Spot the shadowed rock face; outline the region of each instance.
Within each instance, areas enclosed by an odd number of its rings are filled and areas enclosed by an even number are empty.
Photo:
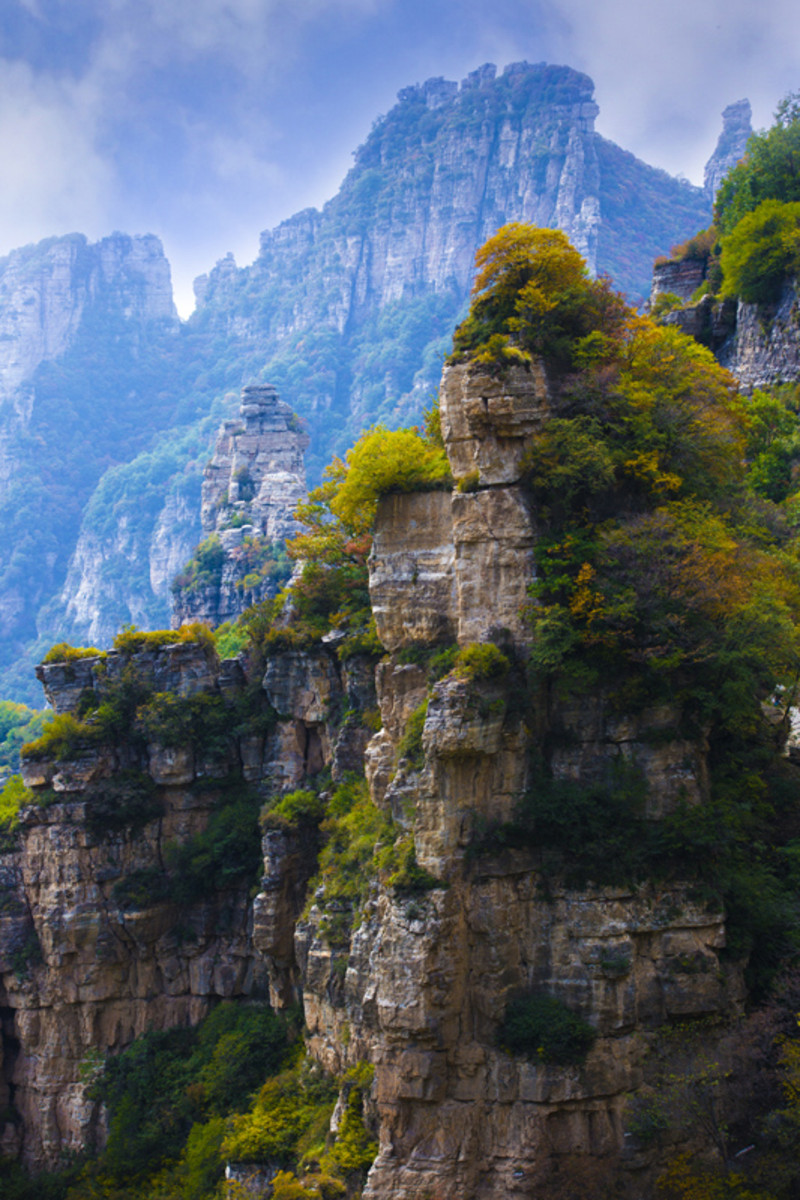
[[[249,684],[278,714],[268,735],[238,735],[229,743],[230,767],[266,794],[295,787],[325,763],[335,775],[363,760],[374,800],[413,838],[417,861],[440,885],[406,895],[375,878],[346,942],[326,935],[324,886],[306,896],[315,868],[315,841],[290,829],[272,828],[263,836],[264,872],[260,894],[209,895],[189,916],[197,938],[190,949],[173,943],[169,905],[154,903],[131,916],[114,906],[110,885],[127,863],[152,863],[165,832],[200,827],[205,818],[196,783],[207,767],[190,749],[147,746],[147,770],[164,797],[164,816],[133,839],[123,832],[92,845],[84,821],[86,790],[117,772],[125,748],[107,747],[68,763],[29,763],[30,784],[55,788],[61,803],[27,815],[19,849],[3,866],[20,913],[6,917],[5,946],[35,930],[43,957],[19,979],[5,957],[0,1002],[8,1014],[5,1076],[25,1117],[23,1152],[31,1162],[51,1161],[60,1146],[78,1146],[100,1122],[81,1085],[78,1064],[90,1049],[119,1049],[150,1022],[159,1028],[198,1018],[218,997],[269,994],[277,1006],[303,995],[309,1052],[333,1072],[367,1059],[377,1068],[370,1101],[381,1145],[364,1193],[373,1200],[426,1192],[451,1200],[530,1196],[545,1157],[578,1152],[600,1156],[621,1150],[628,1097],[640,1087],[649,1033],[667,1021],[736,1011],[742,1000],[741,977],[719,958],[725,943],[724,915],[692,900],[689,886],[544,888],[536,848],[471,853],[477,830],[508,819],[531,781],[531,749],[545,728],[562,731],[552,765],[556,778],[590,781],[615,761],[635,762],[649,785],[649,814],[654,818],[706,794],[704,742],[670,737],[676,714],[665,707],[625,719],[609,716],[602,692],[580,706],[527,694],[522,667],[530,636],[523,612],[537,535],[535,518],[520,480],[520,465],[532,433],[554,402],[539,368],[512,372],[506,387],[474,368],[448,367],[443,384],[443,428],[454,474],[475,490],[385,496],[379,507],[370,575],[377,630],[388,652],[374,674],[383,728],[371,737],[358,715],[375,705],[372,671],[366,662],[340,664],[331,649],[287,650],[271,658]],[[530,987],[550,992],[587,1020],[599,1035],[583,1066],[564,1067],[512,1056],[497,1047],[497,1028],[511,996]],[[247,684],[237,663],[215,664],[199,646],[154,651],[139,664],[153,688],[199,695],[217,692],[231,702]],[[431,686],[419,651],[492,640],[502,645],[511,665],[507,677],[481,680],[451,672]],[[44,668],[44,682],[58,710],[72,708],[96,678],[89,665]],[[418,755],[403,757],[402,743],[410,715],[428,701]]]

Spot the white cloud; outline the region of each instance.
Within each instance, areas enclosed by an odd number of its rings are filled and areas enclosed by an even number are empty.
[[[674,172],[682,171],[702,182],[702,167],[721,127],[720,112],[726,105],[747,95],[752,100],[756,125],[769,124],[776,102],[784,92],[799,85],[796,49],[799,26],[796,0],[768,0],[757,6],[750,0],[611,0],[600,4],[582,0],[559,0],[558,8],[569,24],[558,45],[566,61],[587,71],[594,78],[601,111],[598,127],[613,140]]]
[[[42,79],[23,63],[6,63],[0,73],[0,228],[3,240],[2,252],[51,233],[102,229],[113,179],[112,170],[94,146],[96,97],[91,89],[82,84]]]

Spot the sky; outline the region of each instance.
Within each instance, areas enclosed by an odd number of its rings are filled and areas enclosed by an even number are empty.
[[[259,233],[308,205],[320,206],[335,193],[374,120],[393,105],[398,89],[434,76],[459,80],[482,63],[545,62],[569,65],[590,75],[595,84],[599,132],[656,166],[702,184],[703,166],[715,146],[725,105],[749,97],[756,129],[767,127],[780,97],[800,87],[800,4],[793,0],[594,0],[216,0],[0,0],[0,254],[45,237],[79,231],[94,241],[114,231],[158,234],[171,263],[178,307],[184,317],[192,307],[192,280],[230,251],[242,266],[257,256]]]

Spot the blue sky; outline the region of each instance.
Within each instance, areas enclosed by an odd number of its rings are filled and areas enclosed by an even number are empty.
[[[756,126],[766,126],[781,95],[800,88],[800,10],[796,0],[683,0],[429,0],[0,0],[0,253],[50,235],[80,230],[94,240],[116,229],[131,233],[154,232],[164,240],[182,312],[190,308],[191,280],[230,250],[242,265],[256,256],[259,233],[303,207],[321,204],[334,193],[375,117],[391,108],[399,88],[437,74],[456,80],[487,60],[501,68],[513,61],[566,63],[595,79],[599,131],[651,163],[701,182],[703,165],[716,141],[723,106],[749,96]]]

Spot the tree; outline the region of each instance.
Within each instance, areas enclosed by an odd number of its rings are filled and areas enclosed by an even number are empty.
[[[789,93],[777,108],[775,124],[768,130],[753,134],[748,141],[745,157],[727,176],[718,190],[715,206],[715,223],[721,236],[730,234],[741,219],[748,213],[754,211],[764,200],[775,200],[785,203],[800,201],[800,93]]]
[[[585,262],[560,230],[540,228],[513,222],[501,228],[476,254],[477,277],[473,286],[470,313],[454,334],[454,359],[467,355],[471,360],[495,367],[529,361],[532,354],[544,354],[556,365],[570,365],[578,338],[591,332],[614,332],[622,319],[625,307],[620,297],[614,296],[606,282],[590,280]]]
[[[778,301],[785,280],[796,275],[800,267],[800,200],[788,204],[776,199],[768,199],[761,202],[754,210],[743,215],[730,232],[722,238],[721,264],[723,276],[722,296],[740,297],[745,302],[766,304]],[[798,150],[798,166],[800,169],[800,144]]]

